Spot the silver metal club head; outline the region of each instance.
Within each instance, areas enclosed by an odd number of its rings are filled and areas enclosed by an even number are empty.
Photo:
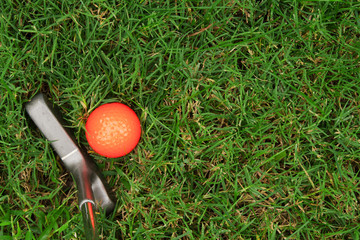
[[[86,152],[76,144],[75,139],[68,129],[63,126],[61,117],[54,110],[51,105],[45,98],[43,94],[38,94],[25,106],[26,110],[30,117],[43,134],[50,142],[50,143],[56,152],[60,157],[67,170],[73,175],[78,189],[79,207],[83,214],[85,228],[85,232],[87,239],[97,239],[95,216],[95,210],[98,205],[109,214],[114,210],[115,202],[112,196],[110,195],[100,171],[96,165],[91,159]]]

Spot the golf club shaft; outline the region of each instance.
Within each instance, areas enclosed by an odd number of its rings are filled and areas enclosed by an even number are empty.
[[[80,169],[78,170],[82,172],[78,175],[81,176],[77,181],[78,188],[83,190],[81,193],[79,190],[79,207],[82,213],[85,232],[86,239],[91,240],[93,240],[98,239],[97,226],[96,221],[95,202],[91,199],[94,199],[93,192],[92,193],[90,178],[89,173],[87,168],[83,167],[79,168]]]

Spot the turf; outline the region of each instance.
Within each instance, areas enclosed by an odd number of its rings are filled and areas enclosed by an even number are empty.
[[[37,92],[44,92],[60,110],[79,142],[84,145],[103,171],[118,200],[116,211],[108,218],[101,218],[100,239],[360,239],[359,203],[360,197],[359,175],[360,151],[360,74],[359,69],[360,27],[358,2],[312,1],[167,1],[52,1],[3,1],[0,5],[0,239],[81,239],[84,235],[81,215],[77,205],[77,191],[72,178],[60,165],[55,152],[25,115],[24,106]],[[135,110],[142,123],[142,138],[136,149],[127,156],[117,159],[106,159],[94,153],[86,142],[84,128],[88,114],[99,105],[114,101],[124,102]]]

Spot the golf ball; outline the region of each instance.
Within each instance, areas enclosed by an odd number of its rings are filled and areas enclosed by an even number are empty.
[[[139,141],[141,133],[141,128],[139,119],[134,111],[127,106],[121,103],[116,102],[102,105],[94,110],[89,116],[86,123],[86,137],[89,144],[94,151],[103,156],[111,158],[115,158],[123,156],[127,154],[133,150]]]

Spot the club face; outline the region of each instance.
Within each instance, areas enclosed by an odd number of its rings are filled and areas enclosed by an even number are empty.
[[[38,94],[25,106],[26,110],[30,117],[43,134],[50,142],[50,143],[61,159],[68,171],[70,171],[74,177],[76,181],[79,193],[79,203],[89,200],[100,204],[101,208],[105,210],[107,214],[111,213],[115,206],[114,198],[110,195],[100,171],[94,162],[90,158],[85,151],[77,145],[72,135],[62,124],[62,120],[59,115],[51,106],[42,94]],[[92,194],[88,194],[90,190]]]
[[[37,94],[25,107],[27,112],[35,124],[40,130],[45,137],[49,140],[52,146],[57,153],[60,157],[67,168],[70,171],[81,163],[79,158],[70,157],[77,152],[79,148],[73,139],[71,135],[63,126],[59,117],[55,112],[48,101],[44,98],[43,94]]]

